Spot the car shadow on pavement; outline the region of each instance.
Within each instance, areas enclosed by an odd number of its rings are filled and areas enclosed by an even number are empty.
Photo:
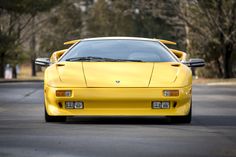
[[[113,125],[167,125],[172,124],[169,118],[165,117],[116,117],[111,116],[107,117],[68,117],[66,122],[64,123],[71,124],[90,124]]]
[[[68,117],[66,122],[63,123],[66,124],[89,124],[94,125],[92,124],[103,125],[181,125],[202,126],[236,126],[236,116],[228,115],[230,116],[214,115],[195,115],[192,117],[192,121],[190,124],[178,123],[172,123],[168,117],[120,117],[114,116],[116,117],[111,116],[107,117],[98,117],[94,116],[88,117]]]

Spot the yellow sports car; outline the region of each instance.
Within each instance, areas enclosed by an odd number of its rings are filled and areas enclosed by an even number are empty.
[[[45,71],[44,82],[45,110],[45,118],[46,122],[61,121],[65,121],[67,116],[167,116],[176,122],[191,123],[192,93],[192,75],[190,67],[199,67],[204,66],[204,61],[200,59],[194,59],[186,61],[186,54],[181,51],[170,49],[164,44],[176,44],[173,42],[164,40],[130,37],[102,37],[100,38],[91,38],[71,41],[64,44],[73,44],[70,48],[63,50],[54,52],[51,58],[38,58],[34,63],[44,66],[48,66]]]

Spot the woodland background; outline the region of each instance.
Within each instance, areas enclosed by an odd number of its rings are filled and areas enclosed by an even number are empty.
[[[34,61],[36,57],[49,56],[55,51],[66,47],[62,43],[69,40],[92,37],[113,36],[129,36],[165,39],[175,41],[179,44],[175,48],[186,52],[190,58],[196,57],[205,59],[206,66],[197,70],[196,72],[198,76],[212,78],[231,78],[236,77],[236,0],[0,0],[0,78],[4,78],[4,70],[7,64],[13,66],[13,76],[17,78],[17,72],[16,65],[31,63],[31,76],[36,76],[39,69],[35,66]]]

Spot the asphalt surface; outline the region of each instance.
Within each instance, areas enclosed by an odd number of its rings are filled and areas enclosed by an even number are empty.
[[[43,116],[43,86],[41,82],[34,83],[0,83],[0,157],[26,157],[30,156],[37,157],[41,157],[45,156],[52,157],[95,157],[108,156],[106,157],[125,156],[132,156],[136,157],[141,156],[150,157],[148,156],[159,157],[172,156],[186,157],[195,156],[200,157],[204,156],[215,157],[221,156],[232,157],[236,157],[236,86],[218,86],[194,85],[193,90],[193,120],[191,124],[170,124],[167,118],[143,117],[125,117],[121,118],[117,117],[91,117],[83,118],[81,117],[71,118],[65,123],[45,123]]]

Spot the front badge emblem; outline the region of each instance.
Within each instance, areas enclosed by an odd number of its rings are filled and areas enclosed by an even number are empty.
[[[118,84],[121,82],[118,80],[114,81]]]

